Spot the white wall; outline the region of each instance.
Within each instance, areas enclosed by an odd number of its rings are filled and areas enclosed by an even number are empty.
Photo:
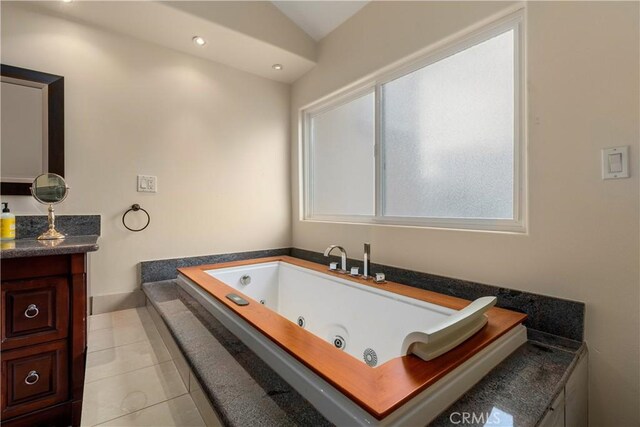
[[[359,258],[365,241],[371,242],[374,262],[586,302],[586,338],[590,351],[590,413],[592,426],[631,426],[640,424],[639,407],[639,297],[639,184],[638,180],[639,104],[639,3],[531,2],[528,6],[528,179],[529,234],[492,233],[418,228],[300,222],[297,117],[299,108],[506,7],[509,3],[457,2],[373,2],[320,42],[317,67],[294,84],[292,95],[292,164],[293,246],[319,252],[332,243],[344,245],[351,256]],[[600,148],[618,145],[631,145],[631,179],[601,181]]]
[[[294,246],[319,251],[331,243],[344,244],[352,256],[360,255],[362,242],[371,241],[375,262],[587,302],[586,338],[590,349],[591,425],[639,425],[639,225],[638,141],[639,47],[638,3],[588,3],[533,2],[528,6],[529,232],[525,235],[394,227],[311,223],[298,221],[297,108],[509,6],[499,2],[373,2],[320,42],[318,66],[293,86],[289,116],[289,90],[286,86],[149,44],[2,3],[2,62],[66,76],[66,176],[71,187],[70,197],[57,209],[60,214],[102,214],[101,250],[92,255],[91,278],[94,295],[123,292],[136,288],[136,264],[141,260],[289,246],[292,237]],[[600,147],[631,144],[632,178],[614,181],[600,180]],[[136,234],[126,231],[119,222],[122,212],[134,202],[150,210],[153,220],[149,230]],[[158,175],[159,194],[135,193],[135,178],[138,173]],[[7,197],[16,214],[43,213],[45,209],[26,197]],[[289,170],[289,117],[293,132],[291,163],[294,170]]]
[[[102,214],[102,234],[99,251],[91,255],[90,279],[93,295],[127,292],[137,288],[137,262],[145,260],[283,247],[290,245],[289,148],[289,86],[264,79],[207,61],[72,22],[40,14],[2,2],[2,63],[63,75],[65,80],[66,179],[71,188],[69,198],[56,209],[59,214]],[[133,203],[139,203],[151,213],[151,226],[142,233],[128,232],[121,224],[122,213]],[[26,196],[5,197],[15,214],[44,213],[45,209]],[[159,193],[136,193],[136,175],[140,174],[157,175]]]

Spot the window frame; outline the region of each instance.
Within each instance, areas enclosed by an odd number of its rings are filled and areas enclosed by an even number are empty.
[[[460,36],[456,36],[436,48],[428,48],[408,60],[400,61],[320,100],[301,108],[299,112],[300,188],[300,220],[314,222],[348,223],[393,226],[401,226],[526,233],[526,203],[527,195],[526,162],[525,41],[525,23],[524,8]],[[383,85],[481,43],[510,30],[514,30],[514,112],[513,219],[412,217],[384,216],[384,190],[382,168],[383,163],[382,152],[382,89]],[[312,133],[312,120],[315,116],[373,92],[375,93],[374,114],[374,160],[375,164],[374,215],[319,215],[313,213],[313,198],[312,189],[313,171],[311,167]]]

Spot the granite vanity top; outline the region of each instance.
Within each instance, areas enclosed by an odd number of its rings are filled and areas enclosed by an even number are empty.
[[[69,236],[62,240],[50,240],[46,241],[34,239],[20,239],[9,241],[2,241],[0,245],[0,259],[54,255],[59,255],[97,251],[98,247],[97,241],[100,236],[94,235],[87,236]]]
[[[185,292],[172,280],[142,284],[149,301],[160,314],[225,425],[237,426],[254,425],[331,425],[320,413],[212,316],[207,310]],[[560,391],[581,355],[586,351],[584,344],[529,329],[529,340],[501,363],[430,424],[437,426],[451,426],[451,413],[500,411],[513,418],[513,426],[523,427],[536,426]]]

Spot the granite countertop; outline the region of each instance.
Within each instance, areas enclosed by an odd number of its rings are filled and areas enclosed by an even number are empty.
[[[221,324],[201,305],[180,288],[173,280],[143,284],[143,289],[150,302],[159,312],[225,425],[238,426],[253,425],[331,425],[322,415]],[[513,353],[432,422],[436,426],[451,426],[450,414],[464,412],[487,413],[498,411],[511,417],[513,426],[523,427],[536,426],[560,391],[581,355],[586,351],[584,344],[529,329],[529,340]]]
[[[54,255],[59,255],[97,251],[98,247],[97,241],[100,236],[94,235],[87,236],[69,236],[62,240],[19,239],[10,241],[2,241],[0,245],[0,259]]]

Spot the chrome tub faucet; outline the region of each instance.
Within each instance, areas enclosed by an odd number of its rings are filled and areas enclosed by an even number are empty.
[[[344,248],[340,246],[336,245],[331,245],[325,250],[324,255],[325,257],[329,257],[330,253],[335,249],[338,249],[341,253],[341,269],[337,271],[341,273],[346,273],[347,269],[347,254]],[[335,270],[334,266],[331,265],[332,263],[330,265],[330,270]]]

